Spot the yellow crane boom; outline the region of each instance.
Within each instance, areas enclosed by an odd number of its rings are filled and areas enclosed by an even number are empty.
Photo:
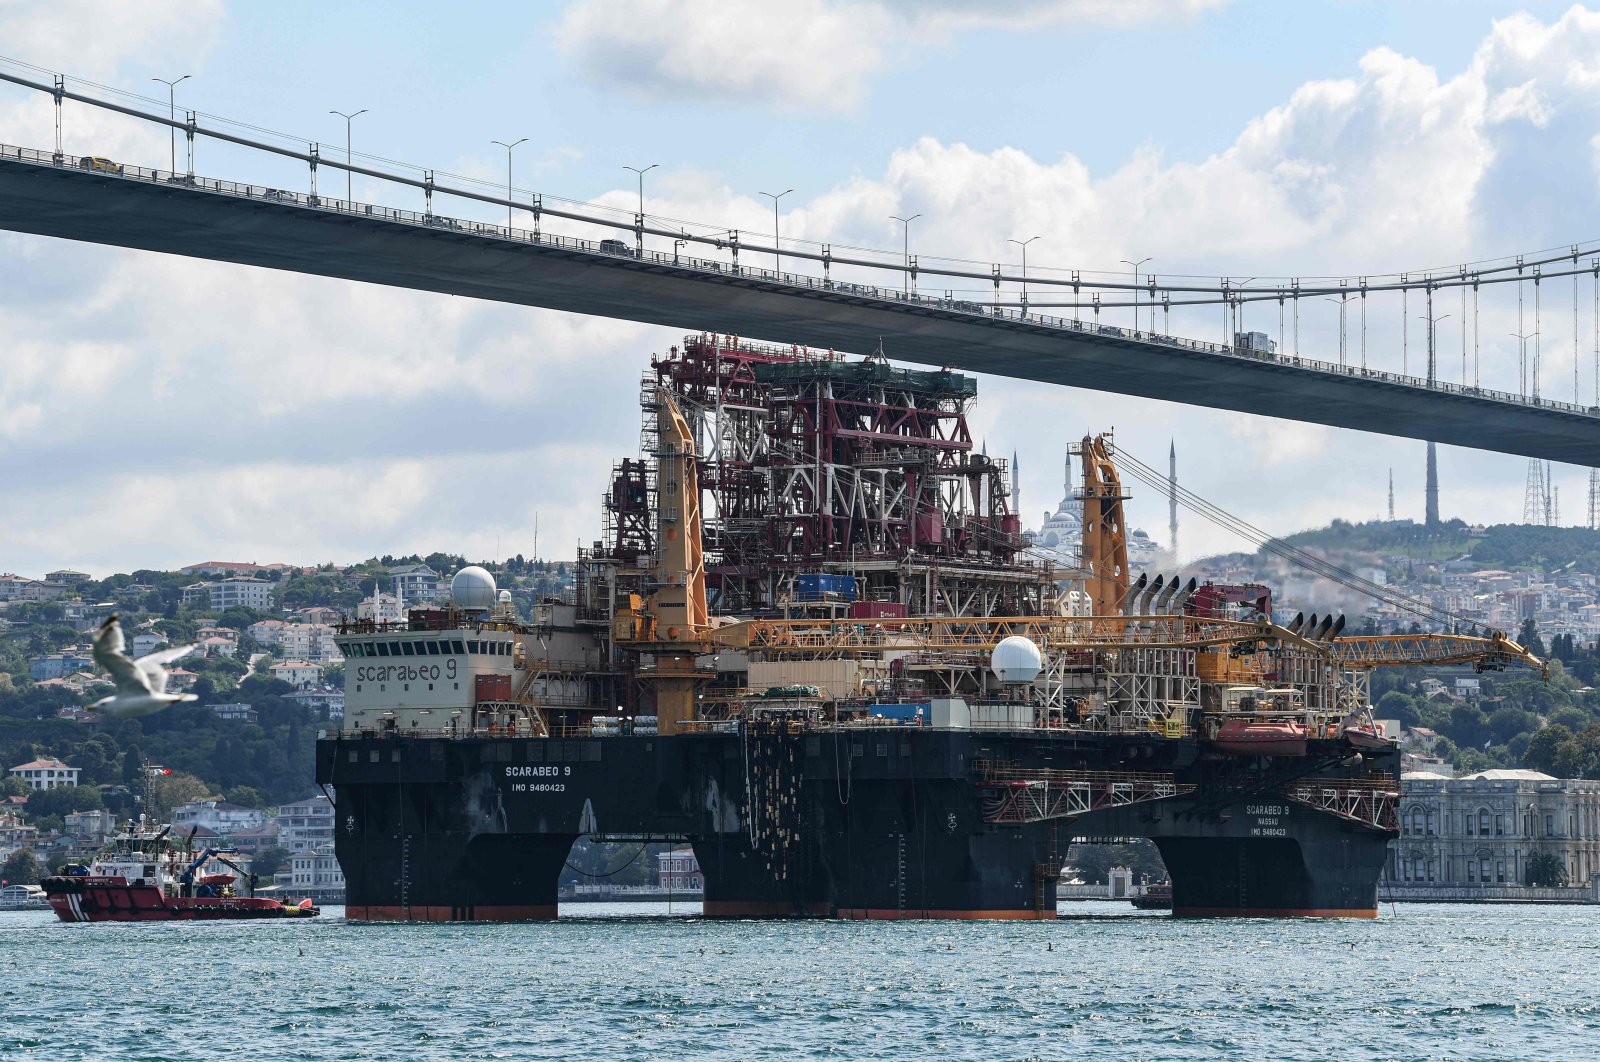
[[[1480,670],[1497,670],[1515,662],[1548,674],[1548,668],[1545,662],[1501,632],[1495,631],[1486,636],[1450,634],[1413,634],[1344,636],[1330,642],[1316,644],[1325,649],[1342,666],[1358,670],[1389,666],[1419,666],[1461,664],[1473,664]]]

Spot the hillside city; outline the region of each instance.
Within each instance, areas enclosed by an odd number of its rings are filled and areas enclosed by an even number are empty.
[[[0,573],[0,871],[10,884],[30,884],[52,867],[88,856],[150,797],[156,814],[197,847],[226,845],[265,883],[338,902],[343,883],[333,851],[333,807],[312,781],[315,734],[343,719],[343,661],[332,636],[342,618],[399,621],[410,606],[432,602],[466,558],[438,554],[375,558],[345,567],[205,560],[170,572],[145,570],[98,579],[69,568],[33,576]],[[1509,631],[1550,664],[1548,678],[1526,671],[1476,672],[1469,666],[1383,670],[1372,678],[1376,712],[1402,738],[1408,794],[1429,792],[1402,809],[1403,840],[1448,848],[1452,834],[1506,833],[1506,811],[1496,811],[1473,833],[1482,788],[1515,803],[1519,791],[1554,793],[1572,805],[1573,829],[1547,833],[1586,839],[1534,865],[1526,853],[1508,859],[1439,851],[1397,856],[1390,872],[1395,887],[1439,880],[1575,886],[1600,870],[1600,786],[1585,781],[1600,779],[1600,653],[1600,531],[1537,525],[1471,526],[1457,520],[1431,526],[1395,520],[1356,524],[1341,522],[1288,540],[1352,572],[1482,625]],[[1208,558],[1182,567],[1184,578],[1271,586],[1280,623],[1302,610],[1346,613],[1352,631],[1421,631],[1411,614],[1361,597],[1337,581],[1304,573],[1264,550]],[[84,706],[110,689],[91,658],[90,636],[113,613],[120,615],[135,658],[171,644],[199,647],[171,670],[171,687],[197,699],[139,719],[102,719]],[[536,601],[571,593],[572,565],[518,557],[486,565],[524,618]],[[1152,845],[1146,842],[1102,850],[1074,849],[1068,871],[1099,882],[1118,864],[1150,878],[1162,873]],[[691,855],[661,847],[612,883],[691,890],[700,880]],[[608,847],[595,845],[574,850],[575,882],[589,873],[607,875]],[[1447,792],[1466,792],[1470,810],[1449,812]],[[1592,814],[1597,822],[1589,835],[1576,822]]]

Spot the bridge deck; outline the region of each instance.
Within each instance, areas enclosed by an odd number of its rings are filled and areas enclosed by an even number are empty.
[[[317,200],[264,188],[129,168],[120,175],[56,164],[48,154],[0,146],[0,228],[9,230],[525,305],[858,352],[882,346],[892,359],[1421,439],[1600,467],[1600,410],[1479,390],[1295,358],[1263,355],[1212,345],[866,287],[666,255],[601,252],[597,243],[328,199]]]

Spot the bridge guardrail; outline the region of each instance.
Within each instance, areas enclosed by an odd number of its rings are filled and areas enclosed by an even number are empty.
[[[1298,356],[1252,351],[1239,347],[1040,314],[1017,309],[821,277],[739,265],[737,239],[728,241],[734,260],[731,264],[660,251],[605,248],[600,245],[621,240],[591,240],[491,223],[471,221],[431,212],[420,212],[259,185],[234,182],[120,163],[115,172],[93,169],[99,177],[166,185],[301,208],[366,218],[633,261],[802,289],[910,305],[919,309],[960,314],[1197,353],[1378,382],[1434,393],[1454,394],[1548,411],[1558,411],[1600,420],[1600,406],[1590,406],[1468,386]],[[0,157],[63,169],[81,169],[78,156],[0,144]],[[537,205],[520,206],[538,216]],[[633,232],[616,223],[617,232]]]

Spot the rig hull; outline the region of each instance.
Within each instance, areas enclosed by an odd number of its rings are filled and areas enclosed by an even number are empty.
[[[421,739],[346,733],[318,741],[318,781],[335,790],[337,852],[347,880],[347,917],[372,920],[477,921],[555,918],[559,875],[576,838],[688,841],[705,875],[704,914],[714,917],[1054,919],[1056,883],[1067,846],[1077,839],[1143,836],[1154,838],[1173,878],[1173,912],[1179,916],[1375,916],[1377,882],[1392,831],[1385,815],[1344,814],[1305,802],[1306,786],[1324,793],[1396,782],[1397,755],[1355,756],[1347,744],[1314,741],[1305,759],[1266,762],[1217,756],[1196,741],[1032,731],[989,732],[916,728],[750,729],[716,733],[564,739],[512,738]],[[1140,790],[1110,778],[1157,779]]]

